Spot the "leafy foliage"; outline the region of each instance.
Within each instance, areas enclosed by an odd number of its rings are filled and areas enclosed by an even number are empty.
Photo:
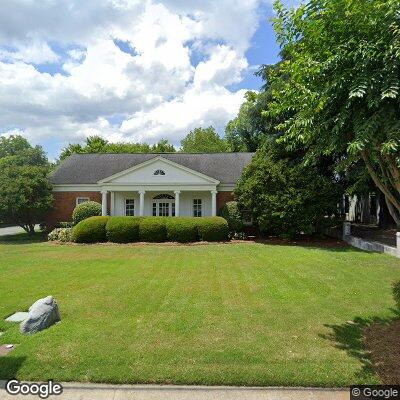
[[[189,242],[193,242],[198,240],[198,233],[197,222],[196,218],[192,217],[177,217],[166,220],[167,237],[169,241],[184,243]]]
[[[96,216],[100,216],[102,212],[102,206],[100,203],[93,201],[89,201],[77,205],[74,210],[72,215],[73,221],[76,224],[85,219],[91,217]]]
[[[29,233],[33,235],[35,224],[42,222],[46,213],[51,206],[53,201],[52,192],[52,188],[48,180],[49,166],[45,154],[40,146],[32,147],[26,139],[20,136],[0,137],[0,220],[11,223],[17,224]]]
[[[146,143],[111,143],[99,136],[91,136],[86,139],[85,145],[78,144],[80,143],[70,144],[61,151],[60,160],[62,160],[74,153],[82,154],[91,153],[165,153],[176,152],[175,147],[169,143],[167,139],[162,139],[157,143],[153,145],[150,145]]]
[[[139,226],[141,217],[127,216],[117,216],[113,217],[110,217],[108,221],[106,226],[106,230],[107,240],[111,242],[120,243],[125,243],[134,242],[139,240]]]
[[[317,165],[307,165],[302,162],[301,156],[296,158],[295,154],[284,151],[281,146],[269,143],[258,151],[244,172],[235,191],[240,205],[245,209],[251,210],[254,220],[261,232],[266,234],[283,235],[293,237],[301,233],[311,233],[313,227],[323,223],[329,223],[330,217],[337,213],[337,206],[341,197],[341,187],[329,175],[323,175]]]
[[[73,228],[72,233],[72,237],[74,242],[81,243],[92,243],[103,242],[107,240],[106,231],[106,225],[110,217],[106,216],[94,216],[89,218],[88,218],[81,221]]]
[[[218,135],[213,126],[211,126],[207,128],[196,128],[189,133],[181,142],[181,151],[189,153],[207,153],[228,152],[228,146],[226,141]]]
[[[140,222],[139,229],[139,237],[141,241],[150,242],[163,242],[167,240],[166,221],[167,217],[146,217]]]
[[[273,100],[265,111],[266,115],[277,117],[290,114],[278,127],[284,134],[281,139],[290,148],[302,146],[308,149],[307,158],[312,160],[322,155],[330,155],[338,160],[338,165],[347,168],[362,159],[375,185],[384,193],[391,213],[395,220],[400,222],[400,50],[399,0],[311,0],[295,9],[286,10],[278,0],[275,4],[277,15],[274,21],[274,26],[284,59],[277,68],[264,71],[271,88]]]
[[[48,235],[48,240],[50,241],[71,242],[72,240],[72,228],[70,227],[67,227],[63,228],[57,228],[51,231]]]
[[[398,281],[393,284],[393,295],[397,305],[400,310],[400,281]]]
[[[221,217],[203,217],[201,218],[197,218],[198,232],[200,240],[205,241],[223,241],[228,240],[228,236],[229,230],[227,221]]]
[[[222,209],[221,214],[223,218],[227,221],[229,228],[230,232],[238,233],[243,231],[243,227],[242,216],[240,211],[239,206],[237,201],[231,201],[226,203]]]

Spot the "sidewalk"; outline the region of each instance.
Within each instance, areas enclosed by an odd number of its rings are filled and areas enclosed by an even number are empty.
[[[217,386],[213,387],[201,386],[148,385],[115,385],[83,383],[63,383],[64,390],[62,395],[49,397],[50,399],[63,400],[156,400],[164,399],[167,400],[337,400],[349,400],[349,390],[345,389],[299,388],[283,388],[233,387]],[[37,399],[40,397],[34,396],[26,396],[22,395],[14,396],[8,395],[4,388],[5,382],[0,380],[0,400],[26,400]]]

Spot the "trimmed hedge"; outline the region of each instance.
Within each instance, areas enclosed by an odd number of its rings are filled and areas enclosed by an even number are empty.
[[[64,228],[56,228],[49,233],[47,237],[49,241],[72,242],[72,228],[70,227],[66,227]]]
[[[108,241],[118,243],[126,243],[138,241],[149,242],[163,242],[167,240],[181,243],[192,242],[199,240],[208,241],[223,241],[228,240],[228,223],[224,218],[220,217],[144,217],[122,216],[109,217],[107,216],[94,216],[86,219],[78,223],[72,230],[72,238],[75,242],[82,243],[91,243]]]
[[[197,222],[198,218],[188,217],[173,217],[168,219],[166,222],[167,238],[171,241],[183,243],[188,242],[193,242],[198,240],[198,224]]]
[[[227,221],[221,217],[203,217],[198,219],[198,232],[200,240],[205,241],[223,241],[228,240],[228,236],[229,230]]]
[[[107,240],[106,231],[106,225],[110,217],[106,216],[95,216],[85,219],[80,222],[73,228],[72,235],[73,240],[78,243],[90,243],[103,242]]]
[[[396,281],[393,285],[393,295],[396,303],[399,309],[400,309],[400,281]]]
[[[228,224],[229,230],[232,232],[237,232],[235,233],[243,232],[243,225],[241,213],[239,209],[238,202],[236,201],[231,201],[226,203],[222,209],[221,214],[223,218],[225,218]]]
[[[125,243],[134,242],[139,240],[139,225],[142,218],[138,217],[130,216],[119,216],[114,217],[110,217],[106,225],[106,232],[107,240],[111,242],[120,243]]]
[[[146,217],[141,220],[139,227],[139,237],[140,241],[151,242],[163,242],[167,240],[167,236],[166,223],[169,218],[165,217]]]
[[[72,215],[73,221],[76,224],[85,219],[94,216],[101,216],[102,211],[102,207],[100,203],[93,201],[89,201],[80,204],[76,206],[74,210]]]

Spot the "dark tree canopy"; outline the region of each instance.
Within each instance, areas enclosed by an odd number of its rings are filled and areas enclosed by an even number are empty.
[[[45,154],[40,146],[32,147],[26,139],[20,136],[0,137],[0,166],[1,170],[0,179],[0,220],[4,222],[17,224],[26,230],[30,234],[34,233],[34,228],[35,224],[42,222],[45,215],[52,204],[52,189],[48,177],[50,168]]]

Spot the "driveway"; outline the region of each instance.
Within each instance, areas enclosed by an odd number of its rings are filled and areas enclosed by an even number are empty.
[[[8,227],[0,228],[0,236],[12,235],[20,233],[25,232],[22,227],[16,226],[10,226],[12,227]],[[37,230],[39,229],[39,225],[35,225],[35,230]]]

